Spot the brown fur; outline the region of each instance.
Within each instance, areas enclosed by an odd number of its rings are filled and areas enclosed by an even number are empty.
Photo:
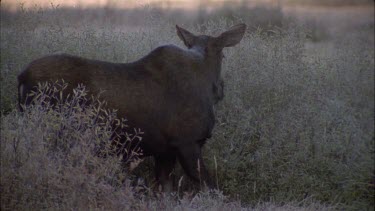
[[[108,104],[110,108],[118,109],[118,116],[127,118],[130,124],[144,131],[144,135],[141,146],[145,154],[154,156],[156,165],[156,177],[165,190],[171,186],[170,174],[177,158],[187,174],[193,179],[197,181],[202,178],[211,188],[212,184],[202,161],[201,148],[205,140],[210,137],[215,121],[213,110],[213,105],[223,98],[223,82],[220,76],[222,55],[222,49],[237,44],[242,38],[246,27],[243,23],[233,27],[218,37],[212,37],[203,35],[197,36],[177,26],[177,34],[189,49],[185,50],[173,45],[160,46],[141,59],[132,63],[112,63],[82,58],[64,54],[44,57],[31,62],[18,77],[19,85],[19,105],[30,103],[25,96],[40,82],[54,81],[62,79],[69,84],[68,91],[70,91],[80,83],[84,84],[91,94],[96,94],[104,90],[101,96]],[[200,164],[200,172],[197,171],[198,160]]]

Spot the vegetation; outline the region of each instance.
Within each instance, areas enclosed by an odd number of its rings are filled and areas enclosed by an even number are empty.
[[[349,209],[374,209],[374,147],[374,23],[362,25],[349,32],[329,37],[329,44],[313,53],[306,48],[310,41],[309,29],[290,21],[267,22],[267,12],[262,21],[256,22],[245,12],[237,16],[222,12],[204,15],[199,19],[178,20],[172,11],[166,14],[149,8],[139,9],[145,16],[140,23],[130,24],[129,18],[132,14],[127,13],[117,16],[116,10],[108,9],[107,16],[100,10],[55,8],[48,10],[23,10],[13,13],[1,8],[1,147],[1,210],[46,209],[107,209],[122,210],[137,209],[141,210],[158,209],[234,210],[242,208],[255,209],[321,210],[338,208]],[[169,42],[183,47],[175,32],[175,21],[196,33],[215,34],[238,22],[243,22],[251,26],[239,46],[224,51],[223,74],[225,85],[225,99],[216,106],[217,121],[213,136],[206,144],[204,155],[212,174],[216,178],[220,191],[191,193],[187,187],[189,181],[182,179],[177,194],[164,194],[153,191],[152,175],[144,161],[133,173],[123,166],[123,159],[113,156],[102,157],[94,153],[98,142],[109,139],[112,129],[107,125],[93,122],[94,115],[101,115],[106,123],[114,120],[113,111],[101,112],[97,104],[87,105],[73,104],[89,97],[83,87],[78,88],[74,97],[69,101],[62,103],[62,108],[75,108],[71,109],[50,110],[46,102],[45,88],[41,87],[38,101],[24,113],[17,112],[17,75],[29,62],[44,55],[63,52],[89,58],[117,62],[128,62],[136,60],[158,46]],[[179,180],[184,173],[178,169],[175,173]]]
[[[361,5],[369,5],[373,4],[373,1],[371,0],[285,0],[285,3],[292,4],[306,5],[323,6],[342,6]]]

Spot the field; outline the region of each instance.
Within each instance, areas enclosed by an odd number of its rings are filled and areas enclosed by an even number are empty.
[[[334,8],[315,5],[307,11],[305,6],[240,8],[220,8],[210,13],[201,10],[194,16],[179,10],[163,10],[147,6],[134,10],[123,11],[112,7],[91,9],[58,7],[44,8],[21,8],[12,12],[2,5],[1,10],[0,66],[1,74],[1,176],[0,181],[2,210],[78,209],[123,210],[191,210],[329,210],[333,209],[358,210],[374,210],[375,185],[374,86],[374,4],[366,4]],[[213,136],[204,147],[204,158],[220,190],[209,192],[190,188],[191,184],[179,167],[175,171],[179,191],[171,194],[160,193],[154,190],[152,160],[146,159],[133,171],[125,170],[117,157],[100,158],[93,153],[93,142],[108,138],[110,128],[90,122],[97,111],[95,106],[81,109],[71,102],[67,102],[65,111],[47,111],[37,105],[24,114],[17,111],[17,75],[30,62],[45,55],[63,52],[88,58],[116,62],[129,62],[139,59],[156,47],[165,44],[173,44],[183,47],[175,32],[175,23],[198,34],[216,35],[233,25],[241,22],[247,23],[248,28],[244,38],[237,47],[225,49],[222,75],[225,82],[225,98],[215,107],[216,123]],[[102,118],[111,123],[114,118],[110,112]],[[84,98],[85,90],[78,90],[76,99]],[[45,98],[40,97],[40,106]]]

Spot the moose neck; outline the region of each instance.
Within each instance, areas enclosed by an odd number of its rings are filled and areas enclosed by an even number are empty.
[[[204,65],[203,71],[204,69],[204,84],[206,88],[208,95],[208,97],[213,105],[217,104],[218,101],[222,100],[223,96],[223,85],[220,74],[221,74],[221,58],[222,58],[221,54],[217,55],[211,55],[207,52],[205,52],[203,63]]]
[[[207,80],[209,80],[211,82],[216,82],[219,80],[221,72],[221,56],[213,55],[209,54],[211,53],[206,52],[204,56],[205,71],[206,71],[207,76]]]
[[[197,46],[193,46],[193,47],[187,50],[188,54],[192,56],[189,58],[195,58],[191,61],[195,61],[199,68],[194,69],[193,71],[207,83],[208,82],[212,82],[218,79],[220,75],[221,61],[215,58],[207,52],[204,48],[205,47]],[[186,56],[185,52],[183,55]]]

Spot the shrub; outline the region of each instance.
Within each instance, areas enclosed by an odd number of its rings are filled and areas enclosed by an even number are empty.
[[[114,154],[114,149],[111,143],[115,133],[119,136],[126,136],[126,141],[131,142],[139,138],[139,133],[129,134],[116,133],[115,127],[126,127],[124,120],[117,119],[114,111],[105,109],[105,103],[96,98],[87,98],[87,93],[84,87],[80,86],[74,90],[74,94],[62,100],[62,92],[67,84],[56,82],[58,83],[40,85],[38,92],[33,93],[33,105],[25,108],[25,112],[21,113],[14,111],[8,115],[2,117],[1,132],[1,184],[2,190],[1,205],[3,210],[44,209],[69,209],[73,207],[79,209],[96,208],[105,209],[132,208],[130,202],[136,198],[123,167],[127,161],[118,156],[98,156]],[[139,151],[129,151],[129,157],[135,157]]]

